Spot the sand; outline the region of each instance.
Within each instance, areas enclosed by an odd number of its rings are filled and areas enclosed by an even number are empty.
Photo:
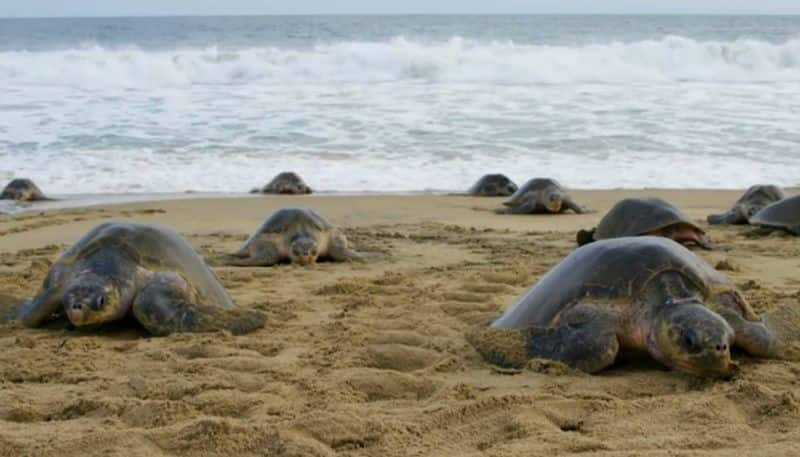
[[[626,361],[598,375],[580,374],[556,363],[533,362],[524,370],[499,370],[485,363],[465,340],[464,333],[495,316],[573,248],[575,230],[592,226],[617,199],[632,195],[657,195],[671,200],[698,221],[711,212],[726,210],[741,191],[574,191],[575,200],[599,211],[591,215],[501,216],[490,212],[501,200],[460,197],[275,197],[157,202],[0,217],[0,305],[35,293],[54,258],[91,227],[106,219],[164,223],[179,229],[208,260],[239,305],[261,309],[270,317],[264,329],[242,337],[221,333],[150,337],[130,321],[89,331],[67,330],[63,321],[38,330],[0,324],[0,456],[34,455],[91,456],[226,455],[234,456],[581,455],[626,456],[800,456],[800,363],[754,359],[737,353],[743,372],[733,382],[710,381],[667,370],[650,361]],[[321,264],[317,267],[230,268],[218,265],[221,254],[234,250],[271,211],[284,206],[312,206],[343,228],[356,249],[387,253],[387,258],[369,263]],[[708,227],[710,239],[728,250],[698,253],[714,265],[725,259],[732,270],[727,271],[759,312],[800,304],[800,240],[780,233],[763,238],[747,237],[747,227]]]

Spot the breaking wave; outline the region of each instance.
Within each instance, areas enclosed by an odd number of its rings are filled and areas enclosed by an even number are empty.
[[[694,81],[725,82],[763,82],[800,80],[800,37],[780,43],[743,39],[732,41],[700,41],[675,35],[660,39],[625,43],[620,42],[574,46],[523,44],[511,42],[479,42],[459,37],[436,43],[410,40],[400,36],[385,42],[343,42],[304,48],[258,47],[242,49],[226,49],[215,47],[166,51],[151,51],[133,47],[112,49],[97,46],[55,51],[0,51],[0,85],[46,85],[95,88],[101,86],[142,88],[204,84],[241,84],[345,81],[362,82],[413,80],[440,82],[492,82],[562,84],[581,82],[616,83]]]

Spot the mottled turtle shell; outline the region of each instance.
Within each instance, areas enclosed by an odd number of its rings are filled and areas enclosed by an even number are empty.
[[[328,230],[334,227],[325,218],[312,209],[298,208],[285,208],[275,212],[266,219],[253,236],[254,237],[260,234],[271,233],[302,232],[308,233]]]
[[[474,196],[507,196],[511,195],[518,190],[517,185],[506,176],[502,174],[487,174],[482,177],[469,189],[467,193]]]
[[[786,196],[782,189],[773,185],[753,185],[747,189],[743,195],[738,199],[734,206],[751,203],[766,203],[767,205],[784,199]]]
[[[634,304],[646,304],[644,300],[638,301],[649,282],[662,273],[670,271],[678,272],[699,290],[704,298],[726,291],[735,290],[733,283],[703,260],[683,246],[668,238],[651,236],[608,239],[589,244],[574,251],[548,272],[513,304],[492,324],[493,328],[507,329],[550,325],[562,310],[576,303],[596,303],[622,307]],[[749,316],[754,314],[749,308],[744,313]]]
[[[593,240],[598,240],[630,236],[637,236],[652,232],[680,223],[690,225],[702,234],[706,233],[678,209],[669,203],[658,198],[628,198],[620,201],[602,218],[593,235]]]
[[[230,308],[236,307],[217,277],[186,240],[175,230],[162,226],[120,222],[112,222],[98,225],[78,241],[61,256],[57,263],[67,266],[76,264],[82,259],[100,249],[109,248],[116,248],[125,252],[145,269],[156,272],[173,272],[178,274],[195,288],[203,305]]]
[[[800,236],[800,195],[792,197],[783,199],[768,206],[759,211],[750,220],[750,224],[784,229]]]
[[[10,199],[14,200],[19,199],[23,192],[30,191],[31,193],[31,200],[47,200],[43,193],[31,179],[18,178],[12,180],[4,189],[0,195],[0,199]]]
[[[529,192],[538,192],[549,189],[555,189],[564,191],[563,187],[554,179],[546,178],[534,178],[528,181],[515,192],[507,202],[503,202],[506,206],[515,206],[522,203],[523,197],[525,195]]]
[[[292,186],[297,188],[297,192],[307,194],[313,193],[311,189],[298,174],[291,172],[281,172],[270,181],[261,191],[264,193],[293,193],[296,191],[287,189],[287,186]]]

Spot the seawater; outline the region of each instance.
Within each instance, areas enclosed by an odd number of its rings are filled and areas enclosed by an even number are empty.
[[[34,179],[45,191],[54,195],[207,192],[246,192],[282,170],[295,170],[316,190],[346,192],[401,192],[452,191],[464,189],[485,172],[503,172],[519,182],[534,176],[551,176],[572,188],[740,188],[755,183],[800,185],[800,17],[566,16],[279,16],[251,17],[44,19],[0,19],[0,182],[20,175]]]

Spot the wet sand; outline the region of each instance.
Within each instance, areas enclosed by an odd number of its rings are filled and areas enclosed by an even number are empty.
[[[746,227],[707,227],[705,215],[727,210],[742,191],[573,191],[576,201],[598,211],[590,215],[504,216],[491,213],[503,199],[423,196],[277,197],[165,201],[0,217],[0,306],[35,293],[53,260],[91,227],[105,220],[151,221],[176,227],[207,258],[238,304],[263,310],[270,317],[265,328],[243,337],[222,333],[150,337],[133,323],[125,322],[91,331],[66,330],[64,321],[33,330],[0,323],[0,456],[36,455],[85,456],[227,455],[234,456],[581,455],[626,456],[791,456],[800,453],[800,363],[754,359],[738,353],[742,375],[731,382],[705,380],[664,369],[649,361],[626,361],[598,375],[579,374],[556,363],[533,362],[524,370],[499,370],[485,363],[463,338],[468,329],[495,316],[573,248],[575,230],[592,226],[620,197],[649,194],[669,199],[708,230],[711,240],[727,250],[695,251],[714,265],[725,259],[734,269],[727,271],[759,313],[783,306],[800,306],[800,239],[781,234],[752,239]],[[386,258],[368,263],[322,263],[315,267],[232,268],[218,265],[222,254],[235,250],[272,210],[287,206],[313,207],[344,228],[354,248],[387,253]]]

